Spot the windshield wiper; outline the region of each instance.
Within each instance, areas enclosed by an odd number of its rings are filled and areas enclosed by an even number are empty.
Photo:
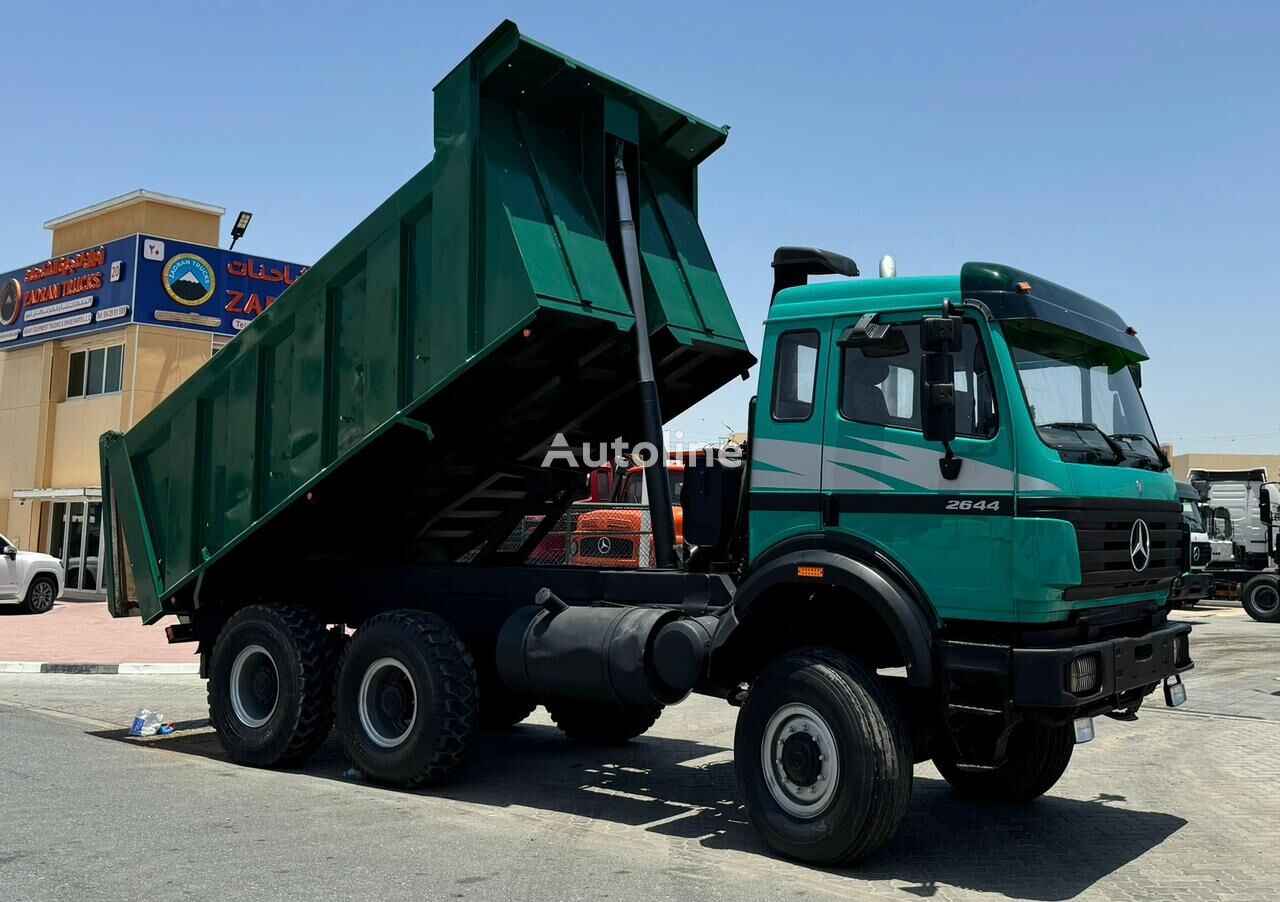
[[[1158,465],[1151,468],[1163,471],[1170,468],[1171,464],[1167,456],[1155,441],[1148,436],[1142,433],[1115,433],[1108,437],[1115,439],[1131,440],[1140,439],[1144,441],[1152,448],[1155,453],[1155,461],[1152,462]]]
[[[1053,429],[1072,430],[1078,433],[1083,430],[1093,432],[1102,438],[1104,442],[1113,453],[1115,462],[1119,462],[1127,459],[1125,454],[1120,444],[1102,430],[1096,424],[1084,422],[1056,422],[1052,423],[1037,425],[1037,429]]]

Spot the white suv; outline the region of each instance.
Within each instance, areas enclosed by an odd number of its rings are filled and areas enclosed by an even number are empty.
[[[18,603],[29,613],[43,613],[51,610],[65,585],[64,570],[59,559],[43,553],[19,551],[5,536],[0,535],[0,604]]]

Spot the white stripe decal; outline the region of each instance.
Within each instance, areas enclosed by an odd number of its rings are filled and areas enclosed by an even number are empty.
[[[817,490],[822,466],[822,447],[818,444],[771,439],[758,439],[752,453],[754,463],[751,476],[752,488],[770,489]]]
[[[956,480],[944,480],[938,465],[942,450],[858,437],[859,442],[883,450],[885,454],[830,446],[825,449],[814,443],[769,439],[758,440],[753,455],[756,462],[751,475],[753,487],[765,489],[852,491],[894,491],[895,485],[874,478],[880,473],[897,483],[906,482],[923,490],[941,492],[967,491],[1012,492],[1015,487],[1015,475],[1011,470],[966,457]],[[1059,485],[1035,477],[1016,475],[1016,487],[1023,491],[1061,492]]]

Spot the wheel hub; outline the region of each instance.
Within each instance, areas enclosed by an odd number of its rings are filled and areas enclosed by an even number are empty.
[[[811,706],[796,703],[783,706],[769,719],[761,741],[761,762],[767,788],[775,801],[788,814],[801,819],[811,819],[821,814],[833,801],[839,778],[839,751],[833,731],[824,718]]]
[[[790,782],[801,787],[808,787],[817,782],[823,762],[819,760],[820,754],[817,743],[808,732],[796,732],[789,735],[782,744],[781,764],[785,775]]]
[[[357,704],[360,723],[369,741],[382,748],[394,748],[405,742],[416,724],[417,710],[416,687],[405,665],[395,658],[383,657],[371,663],[362,677]]]
[[[250,728],[260,728],[269,721],[277,706],[279,695],[279,677],[275,662],[270,653],[262,645],[250,645],[240,651],[233,662],[229,678],[230,702],[234,714],[241,723]]]
[[[1264,613],[1269,613],[1280,607],[1280,591],[1273,587],[1269,586],[1265,586],[1254,593],[1254,604],[1257,609]]]

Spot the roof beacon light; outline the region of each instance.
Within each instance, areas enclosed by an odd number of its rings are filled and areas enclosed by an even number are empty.
[[[896,267],[896,262],[892,256],[887,254],[881,257],[879,265],[879,274],[880,278],[893,278],[897,276]]]

